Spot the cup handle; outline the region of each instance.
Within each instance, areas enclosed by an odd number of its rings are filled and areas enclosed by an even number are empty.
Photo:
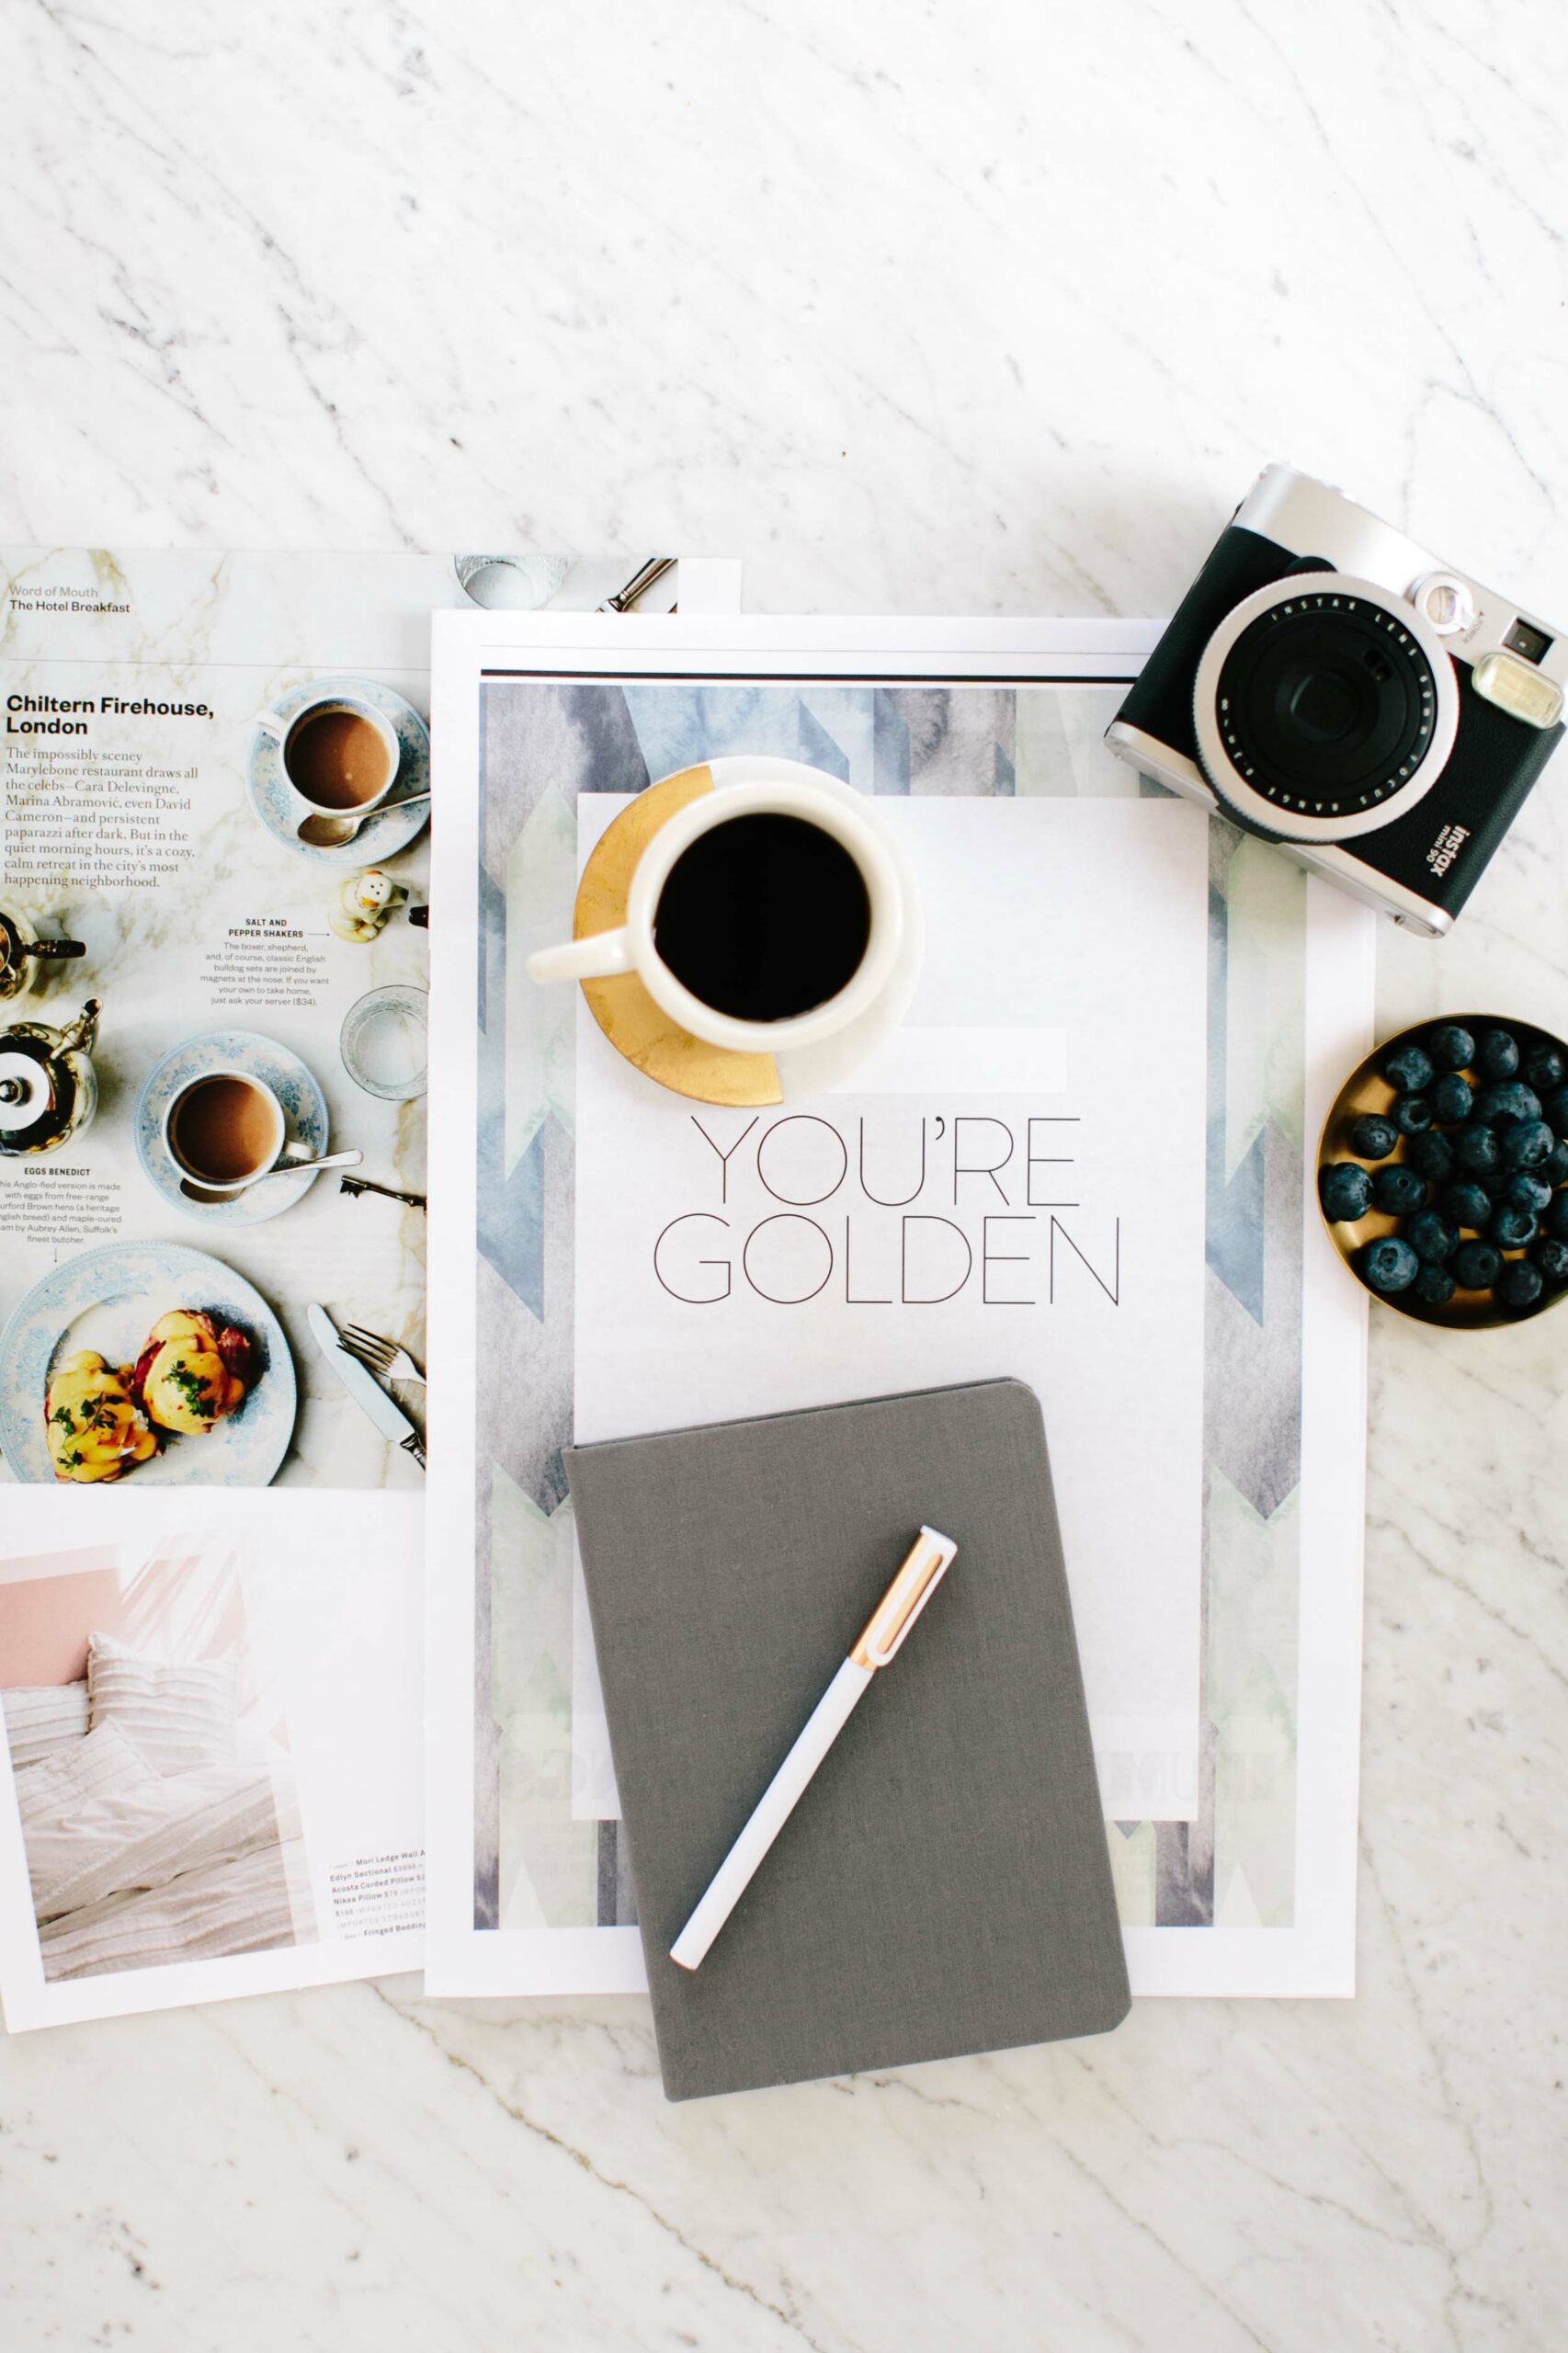
[[[255,724],[281,743],[288,733],[288,726],[272,711],[268,710],[256,712]]]
[[[615,976],[633,971],[630,932],[624,927],[592,935],[535,952],[528,961],[527,972],[533,982],[542,983]]]

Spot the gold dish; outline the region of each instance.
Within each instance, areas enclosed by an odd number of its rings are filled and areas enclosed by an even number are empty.
[[[1342,1086],[1325,1120],[1311,1180],[1316,1193],[1323,1166],[1337,1160],[1353,1160],[1372,1170],[1400,1165],[1406,1157],[1408,1140],[1402,1137],[1393,1153],[1377,1163],[1367,1162],[1349,1143],[1349,1131],[1358,1118],[1369,1111],[1387,1115],[1399,1092],[1381,1074],[1379,1064],[1392,1052],[1410,1045],[1420,1046],[1434,1029],[1453,1022],[1478,1039],[1487,1029],[1504,1029],[1518,1041],[1522,1065],[1536,1048],[1548,1045],[1568,1055],[1564,1040],[1538,1025],[1494,1014],[1443,1011],[1381,1041]],[[1366,1283],[1354,1261],[1363,1245],[1397,1231],[1403,1220],[1375,1209],[1355,1222],[1334,1222],[1323,1211],[1319,1195],[1320,1211],[1332,1243],[1356,1279],[1375,1302],[1424,1323],[1445,1328],[1477,1329],[1526,1323],[1568,1297],[1568,1287],[1546,1288],[1532,1307],[1518,1311],[1500,1309],[1489,1291],[1457,1291],[1446,1305],[1433,1305],[1406,1293],[1385,1293]],[[1523,1250],[1505,1252],[1506,1260],[1523,1256]]]
[[[687,1098],[722,1106],[756,1107],[778,1105],[784,1099],[778,1066],[772,1054],[734,1052],[699,1040],[672,1022],[633,972],[581,983],[589,1009],[613,1047],[649,1078]],[[625,920],[627,895],[634,868],[649,838],[675,810],[715,788],[710,768],[700,764],[648,786],[613,820],[585,862],[575,902],[574,936],[578,938],[618,927]]]

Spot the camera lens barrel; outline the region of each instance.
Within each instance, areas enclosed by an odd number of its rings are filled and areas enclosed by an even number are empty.
[[[1194,722],[1201,766],[1217,790],[1237,814],[1266,832],[1304,841],[1342,841],[1383,826],[1415,804],[1440,773],[1457,733],[1458,689],[1451,662],[1435,631],[1414,609],[1371,584],[1325,571],[1288,575],[1246,597],[1214,631],[1199,664],[1194,686]]]

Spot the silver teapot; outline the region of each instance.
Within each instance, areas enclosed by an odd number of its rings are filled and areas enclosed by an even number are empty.
[[[29,1156],[51,1152],[86,1131],[97,1106],[97,1084],[90,1054],[97,1040],[99,1002],[90,998],[74,1020],[62,1029],[37,1022],[18,1023],[0,1029],[0,1156]]]
[[[41,939],[27,915],[0,905],[0,1002],[24,995],[40,986],[51,963],[80,958],[85,952],[82,943],[73,939]]]

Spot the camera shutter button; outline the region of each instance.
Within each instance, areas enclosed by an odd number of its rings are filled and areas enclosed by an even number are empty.
[[[1453,574],[1437,572],[1419,579],[1411,591],[1411,603],[1440,637],[1462,633],[1475,619],[1474,598],[1467,583]]]

